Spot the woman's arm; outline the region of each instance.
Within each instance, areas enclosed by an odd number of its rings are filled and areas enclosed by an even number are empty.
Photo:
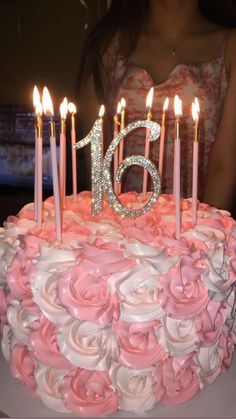
[[[204,202],[207,202],[219,208],[231,210],[236,189],[236,56],[235,52],[236,48],[236,31],[234,30],[231,34],[226,52],[225,62],[229,77],[229,83],[223,106],[222,113],[217,134],[210,156],[208,168],[208,172],[204,195]]]

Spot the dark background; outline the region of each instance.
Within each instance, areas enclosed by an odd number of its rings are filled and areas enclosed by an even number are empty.
[[[80,0],[0,0],[0,112],[2,116],[1,135],[0,141],[2,145],[5,141],[9,144],[4,131],[4,125],[7,115],[11,115],[12,131],[17,124],[16,110],[34,112],[32,98],[34,84],[41,91],[44,85],[48,87],[53,100],[55,114],[59,110],[59,106],[64,96],[73,101],[79,107],[74,92],[80,61],[81,50],[86,33],[85,26],[92,26],[106,5],[106,1],[86,0],[87,7],[83,6]],[[17,179],[17,184],[11,181],[7,182],[2,181],[0,176],[0,226],[9,214],[16,214],[23,205],[33,200],[33,190],[32,185],[26,185],[24,179]],[[50,187],[44,190],[44,198],[51,195]],[[15,141],[15,136],[10,139],[11,147]],[[32,145],[34,142],[34,134],[32,130]]]
[[[88,6],[87,10],[79,0],[0,0],[0,75],[1,79],[0,104],[23,105],[32,106],[32,91],[35,84],[40,88],[47,84],[56,106],[60,103],[64,96],[73,98],[75,85],[80,59],[80,55],[85,33],[85,23],[91,25],[96,19],[98,0],[85,0]]]

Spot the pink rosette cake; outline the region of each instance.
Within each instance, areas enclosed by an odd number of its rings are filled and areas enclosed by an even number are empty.
[[[187,199],[181,201],[181,240],[175,239],[175,207],[172,195],[161,195],[149,212],[135,219],[120,218],[103,201],[103,209],[97,216],[91,216],[91,193],[82,191],[75,202],[71,197],[67,197],[62,219],[62,242],[55,239],[54,207],[52,197],[44,202],[42,229],[38,229],[34,217],[34,204],[27,204],[16,217],[9,217],[0,231],[0,319],[1,345],[4,356],[10,364],[12,374],[19,379],[28,390],[39,398],[50,408],[63,413],[73,413],[78,416],[93,416],[110,414],[120,409],[138,414],[151,409],[157,402],[173,405],[185,402],[230,367],[236,336],[235,326],[233,322],[235,311],[236,257],[236,224],[228,212],[219,210],[204,204],[198,204],[197,225],[192,226],[192,201]],[[124,205],[135,209],[142,205],[142,195],[129,192],[118,197]]]

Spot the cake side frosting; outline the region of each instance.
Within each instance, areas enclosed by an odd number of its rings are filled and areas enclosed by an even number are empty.
[[[236,339],[236,329],[234,325],[236,269],[236,224],[227,211],[221,211],[204,204],[198,204],[197,226],[192,226],[191,200],[181,200],[181,240],[175,240],[175,207],[172,195],[161,195],[147,214],[133,220],[119,217],[103,202],[103,212],[91,217],[91,193],[82,191],[75,202],[68,196],[63,213],[63,242],[55,242],[55,230],[53,197],[45,201],[43,215],[43,228],[39,231],[34,220],[34,205],[29,203],[22,209],[17,217],[9,216],[0,232],[0,329],[2,333],[1,345],[4,356],[10,363],[12,374],[21,380],[29,391],[37,395],[49,408],[62,412],[72,412],[80,416],[104,415],[122,409],[139,413],[152,408],[156,402],[174,405],[188,400],[207,384],[212,383],[220,373],[229,368]],[[121,202],[129,208],[138,209],[143,205],[142,195],[131,192],[120,196]]]

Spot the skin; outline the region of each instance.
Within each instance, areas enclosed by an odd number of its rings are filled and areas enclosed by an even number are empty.
[[[150,0],[150,12],[147,23],[139,37],[136,47],[130,57],[130,61],[136,65],[146,69],[154,81],[156,85],[165,81],[172,70],[179,64],[195,64],[209,60],[218,55],[224,38],[226,29],[208,21],[199,13],[197,0]],[[236,46],[236,31],[233,30],[227,45],[225,59],[226,70],[229,76],[229,83],[225,99],[216,138],[210,156],[207,177],[204,194],[204,201],[209,203],[219,208],[230,209],[233,199],[233,192],[236,181],[236,120],[235,116],[236,102],[236,57],[234,53]],[[95,94],[93,82],[90,78],[84,87],[80,100],[81,111],[80,115],[82,128],[85,133],[89,131],[98,114],[99,104]],[[105,67],[109,68],[109,64],[113,51],[112,45],[104,59]],[[176,53],[173,57],[170,52],[174,46],[176,49]],[[158,54],[158,62],[152,58]]]

